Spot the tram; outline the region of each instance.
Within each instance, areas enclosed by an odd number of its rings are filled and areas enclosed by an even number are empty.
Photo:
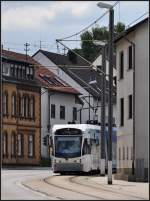
[[[52,168],[54,173],[60,173],[62,174],[72,172],[89,172],[100,171],[100,161],[101,163],[100,157],[101,151],[100,147],[101,143],[101,127],[97,125],[85,124],[65,124],[63,125],[54,125],[52,129],[52,142],[53,152],[51,158],[52,164]],[[117,128],[113,127],[112,138],[112,168],[116,170],[116,129]],[[108,132],[108,127],[106,127],[105,134],[105,149],[106,161],[105,168],[107,172],[107,160]]]

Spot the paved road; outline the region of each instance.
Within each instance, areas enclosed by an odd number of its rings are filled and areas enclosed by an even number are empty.
[[[35,168],[36,169],[29,169],[23,170],[1,169],[2,175],[2,179],[1,183],[2,185],[1,190],[2,196],[1,194],[1,199],[6,200],[10,199],[13,200],[70,200],[148,200],[149,194],[149,183],[142,183],[130,182],[118,180],[113,180],[113,185],[107,185],[107,177],[91,176],[80,176],[70,175],[62,176],[58,174],[54,174],[48,169],[43,168],[39,169]]]
[[[37,178],[44,178],[53,174],[52,173],[50,170],[42,168],[41,170],[37,168],[32,168],[30,169],[25,170],[21,169],[14,170],[8,169],[1,169],[1,199],[4,200],[49,200],[54,198],[47,196],[44,194],[33,191],[28,188],[27,188],[21,184],[24,181]]]

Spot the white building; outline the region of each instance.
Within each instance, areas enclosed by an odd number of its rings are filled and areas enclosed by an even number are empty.
[[[118,168],[116,178],[124,179],[131,180],[129,179],[140,180],[148,180],[148,158],[149,124],[149,101],[148,99],[149,95],[148,91],[149,87],[149,48],[149,41],[148,18],[147,18],[132,27],[126,30],[124,34],[117,38],[115,42],[116,46],[117,58],[116,62],[117,70],[117,111],[118,115],[117,122],[118,129],[117,140],[117,150]],[[135,170],[132,168],[134,163]],[[135,77],[134,74],[134,67],[135,69]]]
[[[68,81],[66,82],[81,93],[80,97],[83,101],[84,103],[83,107],[81,111],[81,116],[80,123],[87,123],[88,120],[93,120],[97,119],[99,123],[100,121],[101,123],[101,91],[100,93],[101,87],[101,77],[94,69],[93,71],[91,67],[89,67],[89,63],[85,62],[84,60],[77,56],[73,58],[71,58],[68,54],[66,55],[62,55],[42,50],[37,51],[33,56],[34,59],[47,68],[51,69],[52,72],[63,80]],[[116,98],[114,97],[113,113],[114,115],[114,122],[115,124],[116,114]],[[106,109],[106,122],[108,122],[108,92],[107,90],[106,100],[107,98]],[[97,83],[97,84],[88,86],[89,81],[96,79]],[[106,84],[108,87],[108,80]]]
[[[80,121],[80,109],[82,106],[82,101],[78,98],[79,93],[78,91],[71,87],[65,82],[60,79],[54,74],[49,70],[43,67],[44,66],[40,66],[36,68],[36,77],[42,86],[41,91],[41,157],[44,158],[48,158],[49,150],[43,143],[44,137],[50,133],[51,129],[54,124],[67,124],[68,122],[72,122],[79,123]]]

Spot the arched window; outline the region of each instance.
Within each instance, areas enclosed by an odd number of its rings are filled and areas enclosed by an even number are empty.
[[[6,90],[3,94],[3,115],[8,115],[8,93]]]
[[[12,132],[11,139],[11,156],[14,157],[15,157],[16,153],[16,137],[15,132]]]
[[[4,132],[2,136],[2,147],[3,157],[7,157],[8,155],[8,137],[7,132]]]
[[[15,116],[16,114],[16,94],[14,92],[12,95],[12,103],[11,101],[12,105],[12,116]]]

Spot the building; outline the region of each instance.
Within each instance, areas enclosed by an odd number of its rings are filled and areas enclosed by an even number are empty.
[[[117,141],[117,153],[118,165],[116,178],[131,180],[135,180],[148,181],[148,173],[149,155],[148,150],[149,128],[149,96],[148,91],[149,87],[149,58],[148,54],[149,50],[148,41],[149,32],[148,28],[149,22],[149,18],[146,18],[132,27],[128,29],[121,35],[115,40],[117,56],[117,61],[116,59],[117,67],[117,111],[118,115],[117,124],[118,128]]]
[[[92,120],[98,120],[98,122],[101,122],[101,75],[90,67],[89,63],[80,58],[80,57],[73,54],[68,53],[67,55],[63,55],[46,51],[42,50],[38,50],[33,56],[34,59],[42,65],[51,70],[55,75],[59,76],[62,80],[66,80],[69,85],[80,92],[80,97],[83,101],[84,105],[81,111],[80,119],[80,123],[87,123],[87,121]],[[108,90],[106,93],[106,122],[108,122]],[[116,95],[114,95],[113,107],[114,115],[114,122],[115,124],[116,104]],[[89,83],[94,80],[96,81],[96,82],[90,85]],[[108,89],[108,81],[106,80],[107,81],[106,86]],[[116,92],[116,88],[114,86],[114,92]]]
[[[52,128],[54,124],[66,124],[70,122],[79,123],[80,121],[80,113],[82,106],[83,102],[81,101],[79,97],[80,93],[76,90],[70,86],[64,81],[57,76],[52,72],[46,68],[42,66],[39,65],[36,69],[36,78],[38,79],[41,84],[42,88],[41,89],[41,155],[42,159],[47,158],[49,158],[49,148],[43,144],[44,138],[51,133],[51,128]]]
[[[35,75],[35,70],[34,66],[35,62],[32,58],[26,55],[10,51],[2,50],[2,79],[2,107],[3,111],[2,126],[2,165],[38,165],[40,161],[41,157],[40,152],[40,145],[41,137],[40,139],[41,127],[41,91],[40,86],[36,80]]]

